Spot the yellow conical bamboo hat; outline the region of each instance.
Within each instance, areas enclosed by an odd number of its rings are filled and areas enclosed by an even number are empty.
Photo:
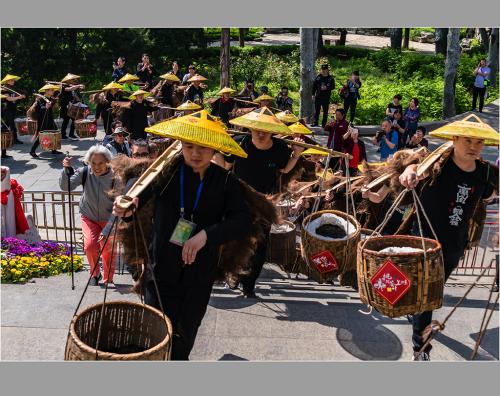
[[[5,99],[7,96],[3,94],[0,94],[0,99]]]
[[[115,82],[112,82],[106,85],[102,88],[103,91],[107,90],[116,89],[121,89],[125,88],[121,85]]]
[[[73,73],[68,73],[61,81],[62,83],[73,80],[79,79],[80,77],[79,75],[71,74]]]
[[[0,82],[0,84],[2,84],[10,80],[18,81],[21,77],[15,75],[9,74],[7,74]]]
[[[140,79],[136,76],[128,73],[123,76],[123,77],[118,80],[119,83],[123,83],[133,81],[137,81]]]
[[[42,93],[48,90],[52,90],[59,91],[61,90],[61,87],[59,85],[51,84],[47,84],[38,90],[40,91],[38,92]]]
[[[288,126],[288,127],[292,132],[296,134],[300,134],[307,135],[312,134],[312,131],[301,123],[299,122],[297,122],[293,124]]]
[[[181,81],[176,75],[170,72],[165,74],[164,74],[159,77],[161,78],[169,81],[176,82],[180,83]]]
[[[261,95],[254,100],[255,102],[260,103],[260,101],[264,100],[273,101],[274,99],[270,96],[266,94],[262,94],[264,95]]]
[[[221,89],[218,93],[218,95],[222,95],[226,93],[232,94],[237,91],[235,91],[235,90],[229,87],[225,87]]]
[[[452,140],[454,136],[466,137],[484,140],[484,144],[490,146],[497,146],[499,143],[499,133],[489,125],[483,122],[480,118],[473,114],[472,114],[461,120],[452,122],[429,133],[430,136],[448,140]],[[468,121],[472,118],[477,121]]]
[[[195,75],[187,80],[189,82],[198,82],[207,81],[208,79],[198,74]]]
[[[315,155],[328,156],[328,153],[324,151],[313,148],[306,149],[308,150],[303,151],[301,155],[305,156],[310,155]]]
[[[201,106],[189,100],[188,100],[177,107],[176,110],[200,110],[201,108]]]
[[[240,117],[229,120],[230,124],[255,130],[271,133],[286,135],[293,135],[293,132],[271,112],[266,106],[256,109]]]
[[[144,97],[145,98],[151,95],[151,93],[140,89],[136,91],[131,95],[129,97],[130,100],[135,100],[138,95],[143,95]]]
[[[286,110],[275,114],[278,119],[283,122],[287,124],[291,124],[295,123],[299,121],[299,118],[289,110]]]
[[[214,149],[227,154],[233,154],[245,158],[248,156],[243,150],[220,125],[205,109],[201,111],[171,120],[162,122],[145,129],[145,131],[154,134]]]

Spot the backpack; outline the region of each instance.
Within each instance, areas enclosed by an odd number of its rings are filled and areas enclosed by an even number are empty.
[[[85,184],[88,174],[88,165],[86,165],[83,167],[82,180],[82,188],[84,191]]]

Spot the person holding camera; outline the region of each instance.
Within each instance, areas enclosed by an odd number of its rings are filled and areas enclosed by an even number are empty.
[[[378,132],[373,139],[373,144],[380,146],[380,161],[385,161],[388,157],[393,155],[398,149],[398,133],[393,129],[390,121],[384,120],[381,126],[382,130]]]
[[[405,147],[406,142],[404,138],[405,130],[405,122],[403,119],[402,112],[398,109],[396,109],[393,114],[391,119],[388,120],[392,123],[391,124],[393,129],[394,130],[398,132],[398,149],[401,149]]]
[[[126,73],[125,64],[125,57],[122,56],[118,58],[116,62],[113,62],[113,67],[112,80],[115,82],[122,78]]]
[[[403,108],[401,104],[402,96],[401,94],[395,94],[392,101],[387,105],[386,112],[386,116],[389,118],[393,118],[394,116],[395,111],[398,110],[402,115],[403,111]]]
[[[358,99],[360,99],[359,89],[360,89],[362,84],[359,78],[359,71],[353,71],[350,79],[346,82],[345,86],[344,108],[346,112],[350,111],[350,122],[353,123],[354,121]]]
[[[428,143],[427,139],[423,138],[426,132],[426,128],[423,126],[419,126],[416,132],[409,141],[406,145],[406,148],[413,149],[417,149],[423,147],[428,147]]]
[[[245,87],[239,92],[238,97],[239,97],[243,99],[248,100],[253,102],[259,95],[255,89],[255,85],[253,80],[249,78],[245,80]],[[241,102],[239,102],[238,106],[241,107],[255,107],[251,104],[248,104]]]
[[[149,89],[153,87],[153,79],[156,73],[155,68],[151,65],[149,56],[146,52],[142,56],[142,62],[137,65],[137,72],[136,74],[139,78],[141,82],[146,83],[145,89]]]
[[[312,96],[313,100],[315,104],[315,112],[314,121],[312,126],[318,126],[319,116],[321,109],[323,110],[322,126],[324,129],[327,123],[328,112],[330,101],[331,93],[334,88],[335,84],[334,79],[329,72],[329,68],[328,64],[321,65],[320,74],[318,74],[313,83]]]
[[[288,88],[287,86],[283,86],[280,92],[276,98],[276,104],[279,109],[283,111],[284,111],[288,110],[292,112],[293,100],[288,95]]]
[[[479,95],[479,111],[481,114],[483,108],[486,89],[489,84],[489,77],[491,70],[486,64],[486,59],[482,58],[473,73],[476,77],[475,78],[473,89],[473,94],[472,111],[476,111],[476,106],[478,97]]]

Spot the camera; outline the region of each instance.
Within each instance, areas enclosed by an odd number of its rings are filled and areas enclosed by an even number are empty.
[[[383,131],[378,131],[376,134],[376,141],[379,142],[380,142],[385,135],[385,132]]]

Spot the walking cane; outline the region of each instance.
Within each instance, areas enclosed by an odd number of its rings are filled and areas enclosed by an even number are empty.
[[[68,182],[68,197],[69,209],[69,213],[70,219],[69,217],[70,239],[70,252],[71,268],[72,286],[72,290],[76,289],[75,288],[74,279],[74,268],[73,245],[73,212],[71,195],[70,182],[71,173],[70,168],[65,168],[65,172],[67,176]],[[69,157],[69,153],[67,150],[66,153],[67,157]]]

